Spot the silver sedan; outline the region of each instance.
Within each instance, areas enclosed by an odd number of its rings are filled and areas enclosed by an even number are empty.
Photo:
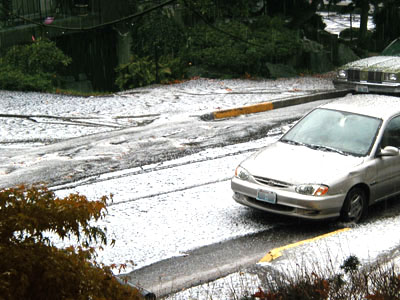
[[[310,219],[320,219],[340,217],[347,222],[358,222],[366,214],[368,206],[396,194],[400,193],[400,98],[386,96],[364,95],[355,95],[328,103],[313,110],[305,116],[277,141],[244,160],[237,168],[231,182],[234,200],[244,205],[273,213]]]

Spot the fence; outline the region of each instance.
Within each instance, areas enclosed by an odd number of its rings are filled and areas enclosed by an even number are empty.
[[[27,24],[33,21],[50,23],[57,19],[61,19],[76,16],[91,16],[100,15],[98,14],[100,7],[100,0],[0,0],[0,27],[10,27]]]

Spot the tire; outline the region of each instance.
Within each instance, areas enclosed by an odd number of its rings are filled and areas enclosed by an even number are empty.
[[[367,201],[366,192],[362,188],[358,187],[354,187],[348,193],[344,202],[341,212],[341,217],[342,221],[347,222],[357,223],[365,216],[367,209]]]

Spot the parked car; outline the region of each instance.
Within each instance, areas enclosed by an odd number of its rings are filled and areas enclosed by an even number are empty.
[[[370,92],[387,93],[400,93],[400,39],[395,39],[379,56],[375,56],[359,60],[346,64],[338,69],[336,77],[333,81],[334,87],[341,89],[350,89],[359,92],[366,93]]]
[[[400,193],[400,98],[381,95],[351,95],[314,109],[299,121],[277,141],[249,157],[238,166],[231,181],[234,200],[243,205],[278,214],[310,219],[341,218],[346,222],[359,222],[366,213],[368,206],[396,194]]]

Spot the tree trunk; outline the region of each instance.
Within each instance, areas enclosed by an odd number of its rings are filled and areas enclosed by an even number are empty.
[[[358,43],[359,47],[364,48],[364,50],[367,46],[367,37],[368,23],[369,5],[369,1],[367,0],[361,0],[360,4],[361,6],[360,26],[359,33],[359,39]]]

